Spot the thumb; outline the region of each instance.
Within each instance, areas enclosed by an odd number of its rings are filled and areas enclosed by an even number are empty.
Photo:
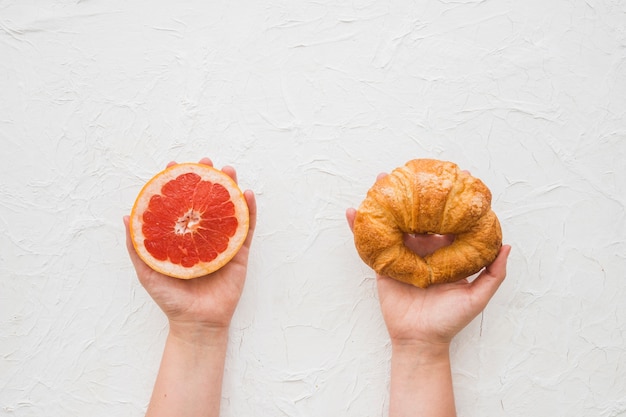
[[[353,232],[355,218],[356,216],[356,210],[353,208],[348,208],[345,213],[347,222],[348,222],[348,225]]]
[[[500,249],[496,258],[491,264],[487,266],[471,284],[471,290],[481,308],[484,308],[489,301],[493,296],[506,277],[506,270],[507,260],[511,250],[511,246],[507,245],[503,245]]]

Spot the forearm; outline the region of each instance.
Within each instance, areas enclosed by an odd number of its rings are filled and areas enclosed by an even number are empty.
[[[223,377],[228,335],[227,329],[216,331],[188,331],[182,332],[170,329],[166,342],[161,363],[146,416],[151,417],[170,416],[191,417],[197,416],[210,417],[217,417],[219,413]]]
[[[456,415],[454,400],[449,354],[449,346],[446,344],[433,347],[398,345],[393,345],[391,367],[390,402],[389,417],[452,417]]]

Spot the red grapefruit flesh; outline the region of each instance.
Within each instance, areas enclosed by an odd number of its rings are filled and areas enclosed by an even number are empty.
[[[132,208],[130,219],[130,231],[132,242],[140,258],[154,270],[173,277],[185,279],[195,278],[216,271],[233,258],[245,241],[249,226],[249,213],[245,198],[233,179],[224,173],[208,165],[192,163],[172,165],[149,180],[140,192]]]

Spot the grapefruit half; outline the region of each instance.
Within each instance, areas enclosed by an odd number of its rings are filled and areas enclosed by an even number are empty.
[[[196,163],[184,163],[172,166],[159,173],[147,182],[140,192],[131,211],[129,226],[132,242],[139,257],[154,270],[176,278],[189,279],[205,275],[218,270],[234,257],[245,241],[249,226],[249,215],[247,203],[243,194],[233,179],[224,173],[208,165]]]

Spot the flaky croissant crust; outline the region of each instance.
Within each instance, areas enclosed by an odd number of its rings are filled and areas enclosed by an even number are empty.
[[[491,192],[482,181],[459,169],[457,165],[451,162],[428,159],[414,159],[375,182],[357,211],[353,228],[356,248],[362,260],[378,273],[418,287],[425,288],[432,284],[458,281],[476,273],[495,259],[502,242],[501,228],[498,219],[491,208]],[[427,233],[456,235],[453,243],[423,258],[404,246],[404,234],[423,234]]]

